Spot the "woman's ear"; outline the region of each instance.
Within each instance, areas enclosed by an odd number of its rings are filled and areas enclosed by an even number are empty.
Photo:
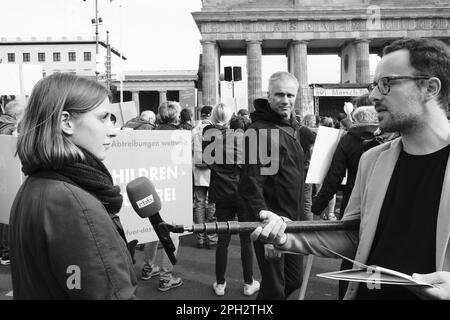
[[[69,113],[67,111],[63,111],[62,113],[61,120],[61,127],[64,134],[71,136],[73,133],[73,125],[72,120]]]

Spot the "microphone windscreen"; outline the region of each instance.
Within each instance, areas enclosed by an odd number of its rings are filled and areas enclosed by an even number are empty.
[[[126,188],[128,197],[133,208],[138,215],[142,218],[148,218],[159,212],[161,209],[161,202],[153,184],[150,181],[150,180],[144,177],[140,177],[128,183]]]

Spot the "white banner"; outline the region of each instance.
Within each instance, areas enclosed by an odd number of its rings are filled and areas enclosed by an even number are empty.
[[[193,225],[192,167],[191,132],[182,130],[172,131],[161,131],[118,131],[118,136],[113,142],[111,149],[107,152],[105,164],[112,176],[114,183],[120,186],[124,201],[122,208],[119,214],[128,241],[137,240],[141,243],[156,241],[157,237],[148,219],[142,219],[133,210],[126,194],[126,185],[135,178],[142,176],[148,177],[154,185],[161,199],[162,207],[160,214],[163,220],[169,223],[189,225]],[[0,223],[8,223],[11,206],[23,180],[20,161],[15,155],[17,137],[5,135],[0,135],[0,192]]]
[[[0,223],[8,224],[9,222],[10,210],[15,197],[22,183],[23,176],[21,170],[21,164],[19,158],[14,156],[16,151],[17,137],[6,135],[0,135],[0,151],[1,149],[0,158]]]
[[[324,96],[333,96],[350,97],[359,96],[368,93],[368,89],[364,88],[338,88],[330,89],[332,88],[327,89],[321,88],[314,88],[313,95],[317,97]]]
[[[137,240],[141,243],[147,243],[158,239],[148,219],[142,219],[134,212],[126,193],[126,185],[136,178],[143,176],[148,178],[154,185],[161,199],[162,207],[160,214],[163,220],[169,223],[188,225],[193,225],[192,165],[191,132],[182,130],[171,131],[145,130],[139,131],[118,131],[118,136],[113,142],[112,148],[108,151],[105,165],[111,173],[114,183],[120,186],[124,199],[124,203],[119,215],[122,224],[128,241]]]

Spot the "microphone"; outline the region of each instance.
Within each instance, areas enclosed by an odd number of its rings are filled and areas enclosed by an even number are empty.
[[[226,222],[217,222],[198,224],[193,225],[189,227],[185,227],[181,225],[168,225],[168,229],[172,232],[177,233],[189,232],[198,233],[214,234],[212,233],[222,234],[229,233],[227,234],[249,233],[254,231],[259,226],[264,227],[264,223],[260,222],[248,222],[228,221]],[[296,233],[312,231],[330,231],[359,230],[360,220],[354,219],[355,220],[333,221],[290,221],[286,222],[286,226],[285,233]]]
[[[126,188],[128,197],[135,212],[142,218],[149,218],[150,221],[159,239],[163,246],[168,257],[174,266],[176,263],[176,258],[174,254],[175,250],[175,247],[170,237],[170,233],[168,228],[168,224],[164,223],[159,213],[161,206],[161,202],[153,184],[146,177],[140,177],[128,183]]]

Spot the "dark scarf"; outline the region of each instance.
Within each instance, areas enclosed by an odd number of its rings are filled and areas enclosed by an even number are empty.
[[[122,226],[119,217],[115,214],[120,211],[123,202],[123,198],[120,192],[120,187],[113,185],[113,180],[108,170],[100,160],[88,151],[80,147],[77,147],[83,152],[85,159],[77,162],[65,164],[62,168],[58,169],[35,168],[23,166],[22,170],[26,175],[61,181],[77,186],[91,194],[101,201],[108,213],[122,239],[124,240],[130,253],[133,263],[135,263],[134,252],[138,241],[134,240],[128,243]]]
[[[115,214],[119,212],[123,201],[119,186],[114,186],[112,178],[110,174],[102,162],[88,151],[79,147],[85,156],[85,159],[77,162],[65,164],[61,169],[30,168],[23,166],[22,171],[27,175],[31,175],[63,181],[77,186],[93,195],[102,202],[108,213]]]

